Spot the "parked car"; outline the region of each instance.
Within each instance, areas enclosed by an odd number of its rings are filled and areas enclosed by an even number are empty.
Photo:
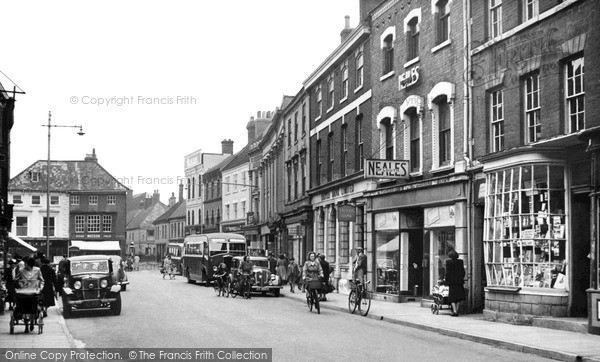
[[[113,276],[114,283],[120,285],[122,291],[126,291],[127,286],[129,283],[127,275],[125,272],[125,262],[123,262],[120,256],[114,255],[109,256],[113,262],[113,267],[116,271]]]
[[[121,285],[115,280],[115,273],[117,275],[119,263],[115,263],[115,255],[86,255],[84,256],[77,256],[68,258],[69,262],[69,272],[65,278],[65,282],[62,295],[63,315],[69,318],[74,310],[105,309],[109,309],[113,315],[119,315],[121,312]]]
[[[276,274],[272,274],[270,271],[268,258],[257,256],[250,256],[249,258],[253,265],[253,269],[251,277],[253,281],[252,288],[252,292],[261,292],[262,294],[271,293],[276,297],[279,297],[282,286],[282,281]],[[244,257],[237,256],[233,257],[231,270],[232,278],[236,278],[239,273],[239,266]]]

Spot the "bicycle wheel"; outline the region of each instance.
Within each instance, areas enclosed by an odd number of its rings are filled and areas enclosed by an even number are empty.
[[[250,293],[251,287],[249,283],[247,282],[245,282],[244,285],[243,294],[244,292],[244,297],[245,299],[249,299],[250,297]]]
[[[237,287],[236,283],[230,283],[230,294],[232,298],[234,298],[239,294],[238,291],[238,285]]]
[[[320,304],[318,294],[315,290],[314,295],[314,297],[315,307],[317,311],[318,314],[320,314]]]
[[[370,292],[366,290],[364,290],[360,299],[360,302],[358,307],[360,312],[361,316],[366,316],[368,313],[370,309],[371,303],[371,299]]]
[[[220,286],[217,280],[215,280],[212,282],[215,293],[218,296],[220,296]]]
[[[351,290],[351,291],[348,298],[348,304],[349,312],[352,314],[354,314],[356,310],[357,306],[356,301],[357,293],[356,295],[356,290]]]

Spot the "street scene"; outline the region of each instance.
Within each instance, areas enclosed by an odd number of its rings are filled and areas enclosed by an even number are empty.
[[[0,13],[4,28],[17,30],[7,43],[0,71],[0,360],[205,360],[334,361],[357,360],[579,360],[600,361],[600,118],[600,41],[599,8],[594,0],[340,0],[195,2],[190,0],[84,3],[65,1],[52,5],[40,0],[31,4],[7,3]]]

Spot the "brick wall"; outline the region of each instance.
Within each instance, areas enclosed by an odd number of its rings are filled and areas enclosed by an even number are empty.
[[[462,160],[463,134],[463,65],[464,56],[462,3],[456,0],[451,3],[449,23],[451,44],[433,53],[431,49],[435,47],[436,28],[430,1],[400,1],[379,16],[373,19],[371,41],[373,105],[371,135],[373,141],[371,154],[378,156],[381,148],[376,121],[377,116],[382,109],[388,106],[395,108],[398,113],[403,102],[408,96],[415,95],[422,97],[425,103],[422,130],[423,168],[425,176],[432,166],[432,115],[427,106],[427,95],[438,82],[449,82],[455,84],[454,115],[454,162]],[[421,8],[421,17],[419,37],[419,61],[405,68],[407,47],[407,40],[404,31],[404,20],[413,9]],[[380,46],[381,35],[391,26],[395,26],[394,57],[394,75],[384,80],[379,80],[383,74],[383,52]],[[404,89],[399,89],[399,75],[416,66],[419,67],[419,80],[413,85]],[[405,125],[401,122],[401,116],[399,113],[396,140],[397,157],[403,159]]]
[[[591,116],[597,112],[600,101],[598,78],[598,44],[595,40],[599,32],[599,26],[595,20],[598,10],[592,0],[578,2],[516,33],[511,37],[495,43],[474,56],[474,89],[473,98],[474,146],[474,159],[490,152],[490,116],[489,91],[500,88],[504,90],[504,112],[505,149],[525,145],[525,129],[522,81],[525,76],[534,72],[540,73],[540,87],[542,140],[565,134],[564,69],[564,61],[582,52],[585,58],[585,73],[584,78],[585,88],[586,128],[592,128],[600,124],[598,118]],[[485,24],[486,10],[482,2],[474,2],[472,6],[473,26],[473,46],[477,47],[485,40],[486,34]],[[505,2],[502,18],[507,20],[504,29],[518,26],[519,8],[512,4],[508,7]],[[540,11],[547,10],[554,11],[545,4],[540,4]],[[492,81],[494,75],[504,75],[496,81]]]
[[[485,296],[485,311],[484,316],[488,319],[498,320],[521,324],[531,324],[533,318],[541,316],[563,317],[567,317],[567,306],[568,296],[562,296],[537,295],[517,294],[509,294],[486,291]]]

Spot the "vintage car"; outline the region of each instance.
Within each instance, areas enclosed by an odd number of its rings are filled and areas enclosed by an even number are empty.
[[[271,292],[275,297],[279,297],[282,286],[282,282],[278,275],[270,273],[268,257],[250,256],[250,260],[253,265],[253,269],[251,277],[253,282],[252,285],[252,292],[260,292],[264,294]],[[231,270],[232,280],[236,279],[239,272],[239,267],[244,257],[237,256],[233,257]]]
[[[62,295],[63,313],[64,317],[70,317],[74,310],[105,309],[109,309],[113,315],[119,315],[121,312],[121,297],[120,293],[122,286],[116,282],[115,276],[118,272],[118,268],[119,264],[114,262],[116,256],[106,255],[83,255],[68,258],[69,262],[69,274],[66,275]]]

